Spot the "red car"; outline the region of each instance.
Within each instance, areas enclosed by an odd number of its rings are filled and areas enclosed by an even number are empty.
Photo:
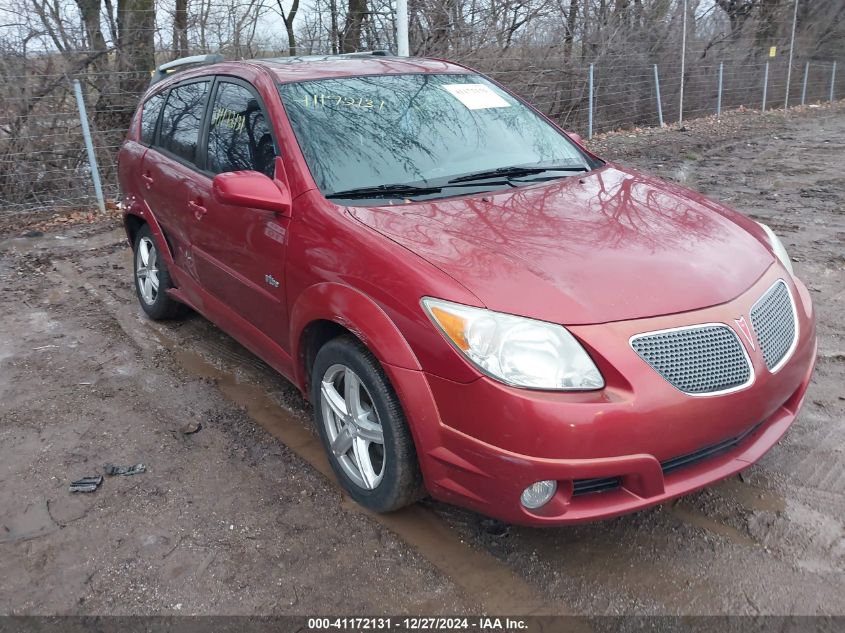
[[[137,112],[118,158],[127,233],[134,247],[136,292],[150,318],[175,317],[188,305],[218,325],[296,384],[313,404],[315,421],[337,477],[353,499],[376,512],[390,511],[428,495],[512,523],[552,525],[606,518],[657,504],[737,473],[759,459],[787,431],[803,401],[816,356],[815,316],[807,288],[795,277],[784,247],[770,229],[689,190],[602,160],[505,88],[459,64],[433,59],[399,58],[376,54],[209,63],[191,57],[161,68]]]

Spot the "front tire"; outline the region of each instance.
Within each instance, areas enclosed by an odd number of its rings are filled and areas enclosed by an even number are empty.
[[[151,319],[158,320],[178,318],[184,314],[186,310],[185,306],[171,298],[166,291],[173,287],[170,275],[164,260],[159,254],[157,245],[148,224],[144,224],[138,231],[135,239],[134,250],[134,278],[136,294],[143,310]]]
[[[351,336],[341,336],[326,343],[317,354],[311,374],[311,396],[317,428],[333,469],[343,487],[355,501],[374,512],[388,512],[410,504],[422,497],[424,489],[413,440],[398,399],[378,362],[369,350]]]

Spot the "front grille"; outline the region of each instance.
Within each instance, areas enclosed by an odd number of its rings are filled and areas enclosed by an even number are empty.
[[[777,368],[785,360],[793,345],[796,338],[796,316],[788,288],[783,280],[778,280],[754,305],[750,312],[751,322],[757,336],[767,368],[771,371]]]
[[[695,464],[728,451],[736,446],[756,430],[761,425],[757,424],[739,435],[715,444],[707,446],[690,453],[661,462],[662,473],[665,475]],[[573,496],[579,496],[592,493],[618,489],[622,484],[622,478],[618,477],[611,477],[573,480]]]
[[[735,389],[747,384],[752,377],[750,364],[741,344],[733,330],[722,324],[704,325],[639,335],[631,339],[631,345],[638,355],[671,384],[684,393],[696,395],[710,394]]]

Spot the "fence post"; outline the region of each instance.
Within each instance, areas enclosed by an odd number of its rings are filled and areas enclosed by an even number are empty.
[[[684,0],[683,5],[683,16],[682,39],[680,88],[679,109],[679,127],[683,128],[683,110],[684,92],[685,58],[687,23],[687,0]]]
[[[809,66],[809,60],[805,64],[803,80],[802,84],[801,103],[802,106],[805,105],[807,84],[808,80]]]
[[[88,121],[86,109],[80,83],[78,79],[74,79],[72,83],[77,103],[91,176],[100,213],[105,215],[105,205],[101,182],[92,139]]]
[[[656,95],[657,109],[659,120],[659,124],[661,128],[664,127],[664,122],[662,108],[659,79],[657,63],[653,67],[654,75],[654,79]]]
[[[769,62],[767,61],[765,65],[764,78],[763,90],[762,107],[762,112],[765,112],[766,108],[767,94],[768,83],[769,71]]]
[[[794,3],[793,19],[792,23],[789,54],[788,63],[785,95],[784,108],[785,112],[788,109],[791,74],[793,58],[796,24],[797,20],[798,4],[799,0],[795,0]]]
[[[834,97],[834,90],[835,80],[836,68],[837,64],[834,60],[832,67],[830,86],[830,90],[829,101],[833,103]]]
[[[592,139],[593,133],[593,113],[594,91],[594,64],[589,64],[589,71],[588,88],[589,92],[588,101],[588,139]]]
[[[721,113],[722,94],[723,86],[723,62],[720,62],[718,77],[717,107],[716,110],[717,118]]]

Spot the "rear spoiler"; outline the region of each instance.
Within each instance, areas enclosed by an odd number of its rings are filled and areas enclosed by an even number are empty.
[[[205,65],[216,63],[224,61],[224,57],[218,53],[212,54],[198,55],[181,58],[168,62],[159,66],[152,74],[150,85],[151,86],[166,78],[171,74],[188,66]]]

